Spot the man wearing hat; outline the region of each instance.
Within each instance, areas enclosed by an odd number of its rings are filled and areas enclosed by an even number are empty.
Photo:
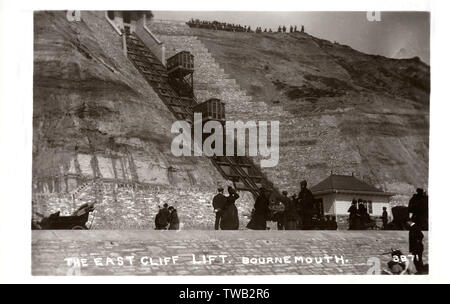
[[[413,196],[409,202],[408,209],[410,216],[411,220],[421,226],[421,229],[428,230],[428,198],[425,194],[424,190],[422,188],[418,188]]]
[[[227,201],[227,199],[223,193],[224,191],[223,187],[219,187],[218,190],[218,194],[214,196],[212,206],[213,204],[214,211],[216,216],[215,223],[215,230],[219,230],[221,220],[223,215],[223,211],[226,205]]]

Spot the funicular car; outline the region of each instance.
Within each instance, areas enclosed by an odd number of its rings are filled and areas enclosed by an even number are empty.
[[[183,51],[178,53],[167,59],[167,64],[166,66],[169,78],[169,82],[173,88],[174,87],[180,96],[194,97],[193,88],[194,59],[194,57],[189,51]]]
[[[215,98],[211,98],[202,103],[198,104],[193,107],[194,112],[196,113],[200,113],[202,114],[202,118],[204,122],[212,120],[223,122],[225,121],[225,103],[224,103],[219,99]]]

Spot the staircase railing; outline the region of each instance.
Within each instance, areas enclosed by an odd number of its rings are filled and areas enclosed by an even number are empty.
[[[122,49],[125,57],[127,57],[127,53],[126,34],[125,36],[123,30],[121,30],[113,20],[109,18],[108,13],[109,12],[105,11],[105,17],[107,21],[115,31],[118,35],[122,37]]]
[[[109,12],[105,11],[105,17],[108,22],[113,28],[119,36],[122,36],[122,32],[119,28],[114,21],[109,18],[108,13]]]
[[[138,20],[136,27],[136,34],[142,41],[158,58],[165,67],[166,61],[165,47],[164,43],[157,38],[151,31],[147,26],[147,18],[145,14],[142,15],[144,16]]]
[[[224,156],[224,157],[230,165],[230,166],[234,172],[235,171],[238,175],[242,181],[247,187],[249,191],[253,194],[255,198],[258,196],[259,190],[258,192],[259,187],[258,186],[248,174],[245,170],[242,169],[238,163],[234,163],[232,159],[228,156]]]
[[[243,183],[247,191],[251,192],[255,199],[259,194],[259,187],[253,179],[241,166],[245,164],[241,164],[237,161],[234,161],[232,157],[224,156],[220,158],[223,159],[225,164],[220,165],[221,161],[215,157],[210,158],[213,164],[224,177],[236,183],[235,179],[237,176],[238,181]],[[172,90],[177,97],[175,97],[188,115],[184,119],[188,120],[189,116],[193,116],[193,111],[192,107],[183,103],[183,99],[170,84],[166,78],[167,83],[155,85],[154,81],[148,80],[150,85],[154,86],[155,91],[159,94],[164,103],[169,106],[169,110],[172,106],[169,102],[173,97],[165,91],[168,89]],[[265,181],[270,187],[269,181],[257,169],[250,159],[249,163],[245,165],[258,171],[258,179],[261,179],[261,182]],[[153,54],[153,64],[151,61],[147,64],[153,65],[155,71],[159,71],[161,69],[154,65],[160,65],[162,66],[157,57]],[[139,45],[139,40],[141,40],[141,46],[144,45],[148,48],[139,36],[135,38],[130,37],[130,49],[133,43]],[[144,77],[148,78],[143,71],[141,65],[137,64],[133,61],[133,55],[129,57],[141,73],[144,73]],[[191,100],[191,104],[197,104],[197,101],[195,97],[189,97],[183,98]],[[231,174],[224,171],[221,166],[229,167]],[[164,90],[164,86],[168,86],[168,88]],[[274,186],[273,190],[278,192]],[[170,97],[169,101],[165,100]],[[149,53],[152,53],[151,48]]]

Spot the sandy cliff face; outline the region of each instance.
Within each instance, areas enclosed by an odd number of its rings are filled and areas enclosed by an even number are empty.
[[[363,54],[343,45],[326,41],[301,33],[291,34],[241,34],[209,31],[195,29],[194,33],[204,44],[223,68],[245,89],[253,96],[255,101],[264,101],[274,107],[283,106],[274,116],[280,117],[281,156],[280,165],[276,168],[267,170],[269,174],[284,187],[292,190],[297,187],[300,179],[307,178],[312,185],[325,178],[331,171],[343,174],[354,173],[368,182],[405,196],[396,198],[404,202],[417,186],[428,187],[429,113],[430,67],[416,59],[397,60]]]
[[[71,191],[87,180],[94,178],[155,185],[192,186],[196,187],[213,185],[222,179],[208,159],[203,158],[175,158],[170,151],[171,137],[170,128],[174,118],[145,80],[122,53],[120,37],[115,33],[104,17],[104,12],[82,12],[82,22],[68,22],[64,12],[37,12],[35,16],[34,51],[33,183],[35,192],[62,192]]]
[[[194,75],[197,95],[201,99],[217,96],[227,103],[227,115],[228,119],[257,120],[280,120],[280,161],[277,167],[263,169],[268,177],[280,188],[291,192],[298,191],[300,180],[307,179],[311,186],[327,177],[331,171],[338,174],[354,174],[360,178],[379,187],[400,194],[394,198],[394,203],[404,204],[417,187],[428,187],[429,113],[430,67],[416,59],[398,60],[363,54],[347,46],[319,39],[304,33],[287,34],[277,33],[236,33],[189,28],[181,22],[155,21],[149,23],[150,28],[165,42],[169,53],[185,49],[190,50],[196,57],[196,71]],[[233,85],[232,80],[236,80],[238,87]]]

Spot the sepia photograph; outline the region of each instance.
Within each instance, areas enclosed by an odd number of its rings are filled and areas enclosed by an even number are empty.
[[[32,276],[109,275],[181,276],[186,275],[428,275],[428,194],[430,107],[430,12],[338,12],[160,11],[156,10],[88,11],[34,11],[32,154]]]
[[[166,303],[237,302],[277,303],[298,293],[301,284],[425,284],[450,283],[449,264],[447,175],[450,171],[448,134],[450,124],[447,76],[450,65],[447,42],[450,5],[434,0],[379,1],[375,0],[244,2],[236,0],[217,2],[172,0],[168,2],[102,1],[0,0],[0,284],[97,284],[155,284],[146,292],[164,294]]]

